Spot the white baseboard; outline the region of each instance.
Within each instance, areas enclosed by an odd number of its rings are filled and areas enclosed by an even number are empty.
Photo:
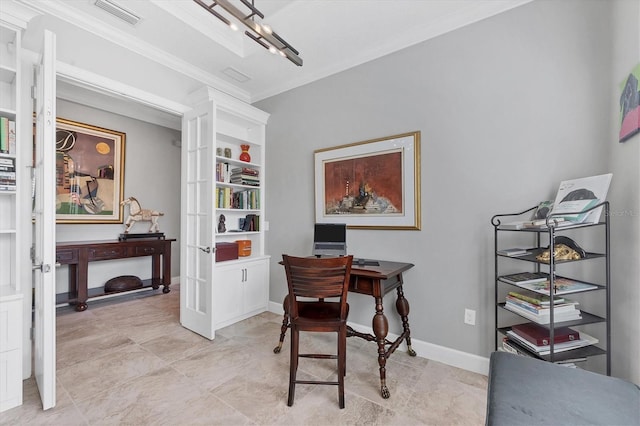
[[[411,337],[412,347],[420,357],[435,361],[480,374],[488,375],[489,367],[489,358],[483,357],[419,340]],[[283,315],[284,313],[281,303],[270,302],[269,303],[269,311],[276,314]],[[372,328],[350,322],[349,325],[355,330],[359,332],[373,334]],[[397,350],[407,351],[406,343],[404,341]],[[393,341],[399,337],[391,333],[386,337]]]

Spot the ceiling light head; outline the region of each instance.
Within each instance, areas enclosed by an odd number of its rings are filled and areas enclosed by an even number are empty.
[[[213,9],[216,7],[223,10],[237,21],[247,27],[249,31],[245,31],[246,35],[268,50],[275,54],[279,53],[298,66],[302,66],[303,62],[299,56],[299,52],[295,49],[267,25],[258,24],[254,19],[255,15],[264,20],[264,16],[253,4],[253,0],[238,0],[251,11],[249,15],[239,9],[229,0],[192,0],[235,30],[233,23]]]
[[[233,31],[237,31],[238,30],[238,26],[235,23],[231,22],[230,21],[229,26]]]

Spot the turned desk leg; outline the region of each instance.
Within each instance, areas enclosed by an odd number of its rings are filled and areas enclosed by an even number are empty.
[[[281,328],[281,332],[278,345],[273,349],[274,354],[280,353],[284,340],[289,323],[288,308],[289,304],[288,299],[288,295],[284,297],[283,306],[284,313],[283,320]]]
[[[385,347],[386,337],[388,333],[388,321],[383,311],[383,297],[375,297],[376,311],[372,321],[372,326],[378,347],[378,359],[380,375],[381,391],[382,397],[386,399],[390,397],[390,393],[386,385],[386,354]]]
[[[165,244],[165,247],[163,251],[162,258],[162,275],[163,293],[170,293],[171,275],[171,242]]]
[[[79,260],[77,266],[76,272],[77,294],[77,302],[75,310],[79,312],[85,311],[88,307],[87,303],[88,297],[88,253],[86,249],[81,249],[78,253]]]
[[[406,335],[406,341],[408,349],[408,354],[411,356],[417,356],[416,352],[412,348],[410,334],[410,329],[408,319],[409,309],[410,311],[408,300],[404,296],[403,289],[402,285],[397,288],[397,294],[396,309],[400,316],[401,316],[404,334]]]

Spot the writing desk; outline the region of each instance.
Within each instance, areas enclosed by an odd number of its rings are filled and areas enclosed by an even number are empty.
[[[87,301],[89,297],[101,296],[106,294],[103,288],[92,289],[92,293],[88,288],[88,262],[130,258],[145,256],[152,256],[152,278],[148,280],[143,280],[143,287],[151,287],[156,290],[163,284],[163,293],[168,293],[171,280],[171,244],[176,239],[160,239],[142,238],[121,241],[117,240],[70,242],[60,242],[56,244],[56,263],[69,265],[69,293],[63,293],[57,296],[57,303],[66,303],[75,304],[75,310],[80,312],[87,309]]]
[[[378,346],[378,359],[380,376],[381,396],[386,399],[390,397],[390,393],[386,384],[386,361],[402,342],[406,340],[409,356],[416,356],[416,352],[411,348],[410,330],[408,318],[409,310],[409,301],[404,297],[402,273],[414,267],[412,263],[395,262],[379,260],[375,261],[368,261],[366,265],[358,264],[357,259],[354,259],[351,270],[349,290],[351,292],[372,296],[375,302],[375,311],[372,321],[374,335],[357,332],[348,326],[347,337],[359,337],[369,341],[375,341]],[[388,321],[383,309],[383,296],[395,289],[397,294],[396,309],[402,320],[403,332],[394,342],[387,339],[388,329]],[[289,323],[288,310],[288,295],[283,301],[284,315],[279,343],[273,353],[279,353],[281,349]],[[377,261],[378,265],[369,264]]]

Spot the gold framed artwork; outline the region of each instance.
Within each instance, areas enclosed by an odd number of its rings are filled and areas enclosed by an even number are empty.
[[[350,229],[375,229],[420,230],[420,131],[396,135],[318,150],[314,151],[315,175],[315,222],[320,223],[345,223]]]
[[[123,223],[123,208],[120,203],[123,199],[125,147],[126,137],[125,133],[65,119],[57,118],[56,123],[56,222],[62,224],[97,223]]]

